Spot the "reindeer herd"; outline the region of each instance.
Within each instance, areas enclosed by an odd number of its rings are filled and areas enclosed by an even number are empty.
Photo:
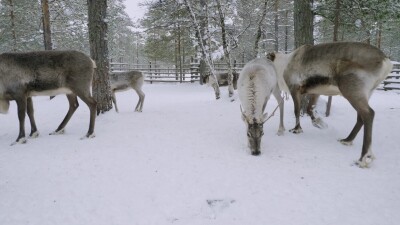
[[[348,100],[357,113],[357,120],[349,135],[339,142],[345,145],[350,145],[363,126],[364,134],[361,155],[357,163],[361,167],[368,167],[374,158],[371,148],[372,130],[374,110],[367,104],[372,93],[391,71],[393,65],[380,49],[367,44],[352,42],[339,42],[315,45],[305,45],[288,54],[275,52],[270,54],[265,58],[257,58],[247,63],[238,76],[234,76],[241,105],[240,110],[247,129],[248,143],[252,155],[259,155],[263,130],[263,125],[269,117],[264,111],[271,94],[278,100],[280,112],[280,121],[277,134],[282,136],[285,130],[283,121],[284,103],[281,91],[291,94],[294,104],[294,112],[296,119],[296,126],[289,131],[296,134],[303,132],[300,123],[300,99],[303,94],[326,95],[341,95]],[[96,113],[96,101],[91,95],[93,73],[96,68],[94,61],[86,55],[77,51],[39,51],[22,53],[6,53],[0,54],[0,113],[7,113],[9,108],[9,101],[15,100],[17,106],[19,125],[19,133],[15,143],[26,143],[25,132],[25,114],[27,114],[31,125],[30,137],[38,137],[38,131],[35,123],[32,97],[40,95],[51,96],[62,94],[66,94],[69,104],[68,112],[62,122],[52,134],[63,134],[66,125],[78,107],[78,96],[89,108],[90,112],[89,129],[84,138],[94,137],[94,132]],[[145,95],[142,89],[144,78],[143,74],[137,70],[110,75],[112,98],[116,111],[118,112],[115,92],[133,88],[140,97],[134,111],[142,112]],[[318,122],[315,117],[311,116],[313,124],[318,127]]]

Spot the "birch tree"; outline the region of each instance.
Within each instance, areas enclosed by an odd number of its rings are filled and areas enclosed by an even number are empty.
[[[200,48],[201,55],[201,59],[203,59],[208,67],[210,71],[210,77],[209,81],[211,85],[214,89],[216,99],[220,99],[220,91],[216,76],[216,72],[215,71],[210,49],[210,37],[208,27],[208,22],[202,27],[199,20],[196,18],[198,17],[193,9],[191,0],[184,0],[184,4],[189,12],[191,20],[195,28],[197,41]],[[208,21],[208,9],[206,5],[205,0],[200,0],[201,7],[200,12],[204,23],[204,20]]]
[[[257,30],[255,38],[254,51],[254,55],[253,57],[255,58],[259,56],[259,43],[261,39],[262,35],[262,28],[265,21],[265,18],[267,14],[267,10],[268,0],[264,0],[262,6],[263,4],[261,16],[257,23]]]
[[[223,11],[227,11],[225,10],[227,9],[223,10],[222,8],[220,0],[216,0],[219,17],[219,22],[221,29],[222,42],[224,53],[224,58],[226,62],[227,66],[228,80],[228,87],[229,97],[232,97],[234,93],[233,82],[232,62],[230,54],[231,48],[230,50],[231,46],[230,42],[228,42],[227,37],[227,32],[225,26],[225,15]]]

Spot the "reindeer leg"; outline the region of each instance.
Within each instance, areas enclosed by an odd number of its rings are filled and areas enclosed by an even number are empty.
[[[29,136],[32,138],[34,138],[38,137],[39,133],[37,129],[34,117],[34,111],[32,99],[33,98],[29,97],[27,99],[27,114],[29,118],[31,126],[31,132]]]
[[[15,100],[17,104],[18,111],[19,127],[19,134],[15,142],[14,142],[10,145],[14,145],[18,143],[26,143],[25,132],[25,116],[27,104],[27,99],[24,97],[20,98]]]
[[[352,142],[357,135],[363,125],[363,122],[360,115],[358,113],[357,115],[357,119],[356,123],[354,127],[348,136],[344,139],[340,139],[339,142],[345,145],[352,145]]]
[[[364,122],[364,134],[362,150],[361,156],[358,162],[358,165],[363,168],[368,167],[371,162],[375,159],[375,157],[372,152],[371,147],[372,137],[372,133],[373,121],[375,113],[373,109],[369,107],[368,106],[369,110],[362,113],[361,116]]]
[[[291,132],[296,134],[300,133],[304,132],[303,131],[300,124],[300,110],[301,94],[298,87],[296,86],[297,87],[292,87],[291,92],[292,97],[294,104],[294,112],[296,119],[296,125],[293,129],[289,130]]]
[[[364,126],[364,133],[362,150],[360,159],[356,162],[361,168],[368,167],[370,163],[374,160],[374,156],[371,149],[372,135],[372,130],[374,115],[374,110],[369,106],[368,101],[370,94],[365,95],[365,87],[362,85],[345,85],[350,83],[357,84],[363,84],[363,81],[359,79],[356,75],[351,74],[344,76],[338,81],[339,88],[342,94],[350,103],[357,112],[357,121],[353,129],[349,135],[345,140],[349,141],[355,138],[359,130]]]
[[[139,89],[135,89],[136,93],[138,94],[139,98],[138,102],[135,108],[135,111],[140,112],[142,112],[143,105],[144,103],[145,95],[143,91]]]
[[[65,133],[64,132],[64,129],[66,125],[69,121],[73,114],[79,106],[76,95],[74,94],[68,94],[66,95],[69,102],[69,109],[65,117],[61,123],[58,127],[54,132],[50,133],[50,135],[61,134]]]
[[[234,95],[234,91],[233,84],[229,84],[228,87],[228,93],[229,97],[232,97]]]
[[[220,98],[220,92],[219,87],[217,83],[213,83],[212,86],[215,92],[215,96],[217,100]]]
[[[82,100],[89,108],[90,112],[90,119],[89,128],[87,134],[83,137],[81,139],[87,138],[91,138],[95,137],[94,131],[95,121],[96,116],[97,104],[94,98],[90,96],[89,92],[88,94],[80,95],[78,95]]]
[[[322,129],[327,128],[328,125],[319,117],[316,117],[313,110],[315,107],[319,97],[319,95],[313,94],[309,94],[309,101],[306,111],[307,109],[307,113],[310,117],[312,121],[313,126]]]
[[[279,136],[283,135],[285,130],[283,118],[284,110],[284,100],[282,96],[278,86],[274,89],[273,94],[276,99],[279,105],[280,115],[280,119],[279,128],[277,134]]]
[[[117,113],[119,112],[116,101],[115,90],[111,90],[112,96],[112,102],[114,103],[115,109]]]
[[[372,131],[374,115],[375,114],[373,109],[369,107],[367,100],[363,101],[361,101],[355,104],[354,103],[355,108],[360,116],[364,126],[364,133],[362,150],[360,158],[357,162],[358,165],[362,168],[368,167],[369,165],[375,158],[373,154],[371,149],[372,135]],[[359,129],[356,124],[355,128],[352,130],[358,129],[359,131]],[[354,137],[356,134],[356,132],[354,132]],[[353,134],[351,132],[349,136]],[[357,122],[358,124],[358,119]]]

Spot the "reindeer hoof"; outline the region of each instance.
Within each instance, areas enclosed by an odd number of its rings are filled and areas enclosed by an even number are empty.
[[[371,163],[372,163],[375,158],[375,157],[372,153],[367,155],[366,155],[359,160],[355,162],[355,166],[356,165],[361,168],[370,168]]]
[[[329,126],[320,118],[317,118],[313,120],[312,121],[313,126],[318,128],[321,129],[325,129]]]
[[[279,129],[277,133],[278,136],[283,136],[284,134],[285,129]]]
[[[82,140],[92,138],[96,137],[95,136],[95,134],[93,133],[91,134],[87,134],[81,138],[79,139]]]
[[[36,132],[31,133],[29,137],[32,138],[37,138],[39,136],[39,132],[38,131],[34,131]]]
[[[359,167],[360,168],[369,168],[370,167],[370,163],[365,162],[361,161],[357,160],[359,161],[355,161],[354,164],[355,165]]]
[[[62,129],[58,131],[55,131],[49,134],[50,135],[55,135],[64,134],[65,133],[65,129]]]
[[[250,153],[254,156],[256,156],[260,155],[261,152],[259,151],[253,151]]]
[[[19,138],[21,139],[14,141],[16,142],[11,143],[10,146],[12,146],[18,144],[26,144],[27,142],[26,138],[24,136],[23,138]]]
[[[353,144],[352,141],[347,141],[344,139],[339,139],[338,141],[342,144],[347,146],[351,146]]]
[[[303,133],[303,132],[302,128],[294,128],[290,130],[289,131],[295,134]]]

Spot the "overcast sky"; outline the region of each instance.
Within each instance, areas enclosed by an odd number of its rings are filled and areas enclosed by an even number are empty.
[[[145,7],[139,7],[139,3],[142,2],[146,1],[144,0],[125,0],[126,10],[126,11],[133,21],[134,21],[144,16],[145,12]]]

